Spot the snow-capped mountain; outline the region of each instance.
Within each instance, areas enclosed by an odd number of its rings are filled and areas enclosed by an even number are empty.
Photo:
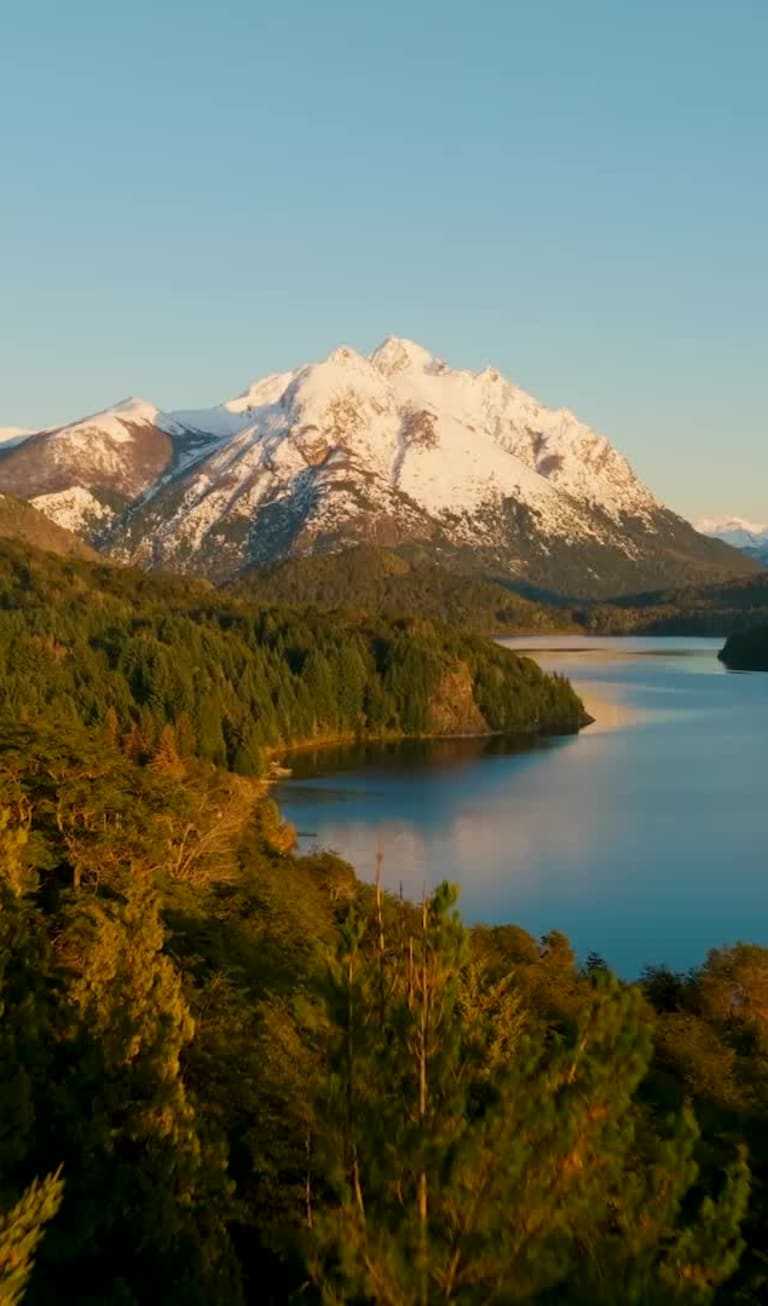
[[[79,529],[120,559],[225,577],[256,563],[368,541],[387,545],[420,544],[443,557],[574,595],[617,593],[749,570],[751,564],[719,542],[705,539],[659,503],[609,442],[565,409],[548,409],[490,367],[479,373],[453,369],[411,341],[391,337],[368,357],[340,346],[323,361],[257,380],[239,396],[211,409],[162,412],[138,399],[51,432],[35,435],[0,457],[0,488],[23,494],[59,523]]]
[[[756,523],[735,516],[720,518],[702,518],[696,524],[696,529],[703,534],[725,542],[764,564],[768,566],[768,525]]]
[[[58,524],[91,539],[111,524],[126,508],[157,483],[158,478],[182,460],[185,443],[196,449],[202,444],[180,426],[161,416],[156,406],[133,396],[112,407],[63,426],[25,435],[0,447],[0,481],[4,490],[26,498]]]
[[[709,517],[700,519],[695,525],[697,530],[703,534],[720,539],[737,548],[754,547],[768,543],[768,525],[755,523],[736,516],[731,517],[715,518]]]

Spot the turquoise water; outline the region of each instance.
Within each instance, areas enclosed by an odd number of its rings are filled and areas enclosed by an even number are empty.
[[[623,974],[634,977],[647,962],[685,968],[702,960],[709,948],[744,938],[768,944],[768,674],[728,674],[715,657],[722,640],[685,638],[621,639],[551,636],[503,642],[531,651],[543,667],[569,675],[597,720],[579,735],[523,745],[507,741],[466,740],[324,750],[291,758],[294,774],[276,792],[286,816],[298,826],[301,848],[331,847],[353,862],[361,876],[371,877],[379,849],[388,886],[414,897],[444,877],[460,883],[462,912],[468,921],[517,922],[537,935],[555,928],[567,933],[581,956],[594,949]]]

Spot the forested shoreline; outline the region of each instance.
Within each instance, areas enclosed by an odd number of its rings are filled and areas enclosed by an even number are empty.
[[[135,761],[105,732],[4,723],[0,748],[2,788],[2,1077],[0,1283],[28,1302],[391,1302],[438,1301],[687,1302],[762,1300],[768,1086],[763,988],[768,981],[768,950],[743,946],[714,954],[690,977],[655,970],[633,985],[615,979],[596,956],[580,966],[562,934],[536,940],[516,926],[463,928],[448,885],[419,905],[379,892],[331,853],[296,857],[291,833],[257,781],[172,752],[163,740],[148,761]]]
[[[567,682],[546,677],[529,661],[423,618],[399,621],[252,604],[206,587],[2,545],[0,559],[0,1300],[27,1304],[288,1303],[408,1306],[412,1303],[758,1303],[768,1283],[762,1236],[768,1214],[768,950],[746,944],[714,952],[691,975],[651,969],[633,984],[619,980],[596,955],[580,963],[562,933],[536,939],[515,925],[466,928],[449,884],[415,904],[386,893],[330,852],[298,856],[293,832],[264,791],[264,762],[271,749],[344,726],[363,738],[384,724],[401,735],[474,723],[520,731],[578,730],[584,710]]]
[[[391,619],[297,607],[257,605],[183,579],[58,558],[0,540],[0,709],[24,721],[55,717],[63,725],[106,725],[135,758],[148,758],[164,731],[180,751],[249,776],[264,773],[267,754],[283,747],[325,739],[414,737],[457,733],[564,733],[579,729],[587,720],[582,704],[566,680],[544,675],[534,663],[479,637],[424,618]]]

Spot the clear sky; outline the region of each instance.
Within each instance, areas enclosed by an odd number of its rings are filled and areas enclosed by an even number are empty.
[[[740,512],[768,521],[766,208],[768,199],[768,4],[763,0],[301,0],[66,0],[7,0],[0,19],[0,425],[59,423],[137,392],[162,407],[191,407],[227,399],[257,375],[319,357],[341,342],[367,351],[387,334],[409,335],[461,367],[494,364],[547,403],[567,405],[614,440],[659,495],[683,512]]]

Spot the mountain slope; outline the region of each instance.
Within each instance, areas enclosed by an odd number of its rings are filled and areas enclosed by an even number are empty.
[[[443,568],[421,555],[421,550],[395,552],[375,546],[362,545],[343,551],[288,559],[268,567],[249,569],[233,582],[233,591],[259,603],[311,604],[318,607],[396,617],[405,614],[446,621],[451,627],[491,634],[576,629],[568,609],[559,609],[523,598],[491,579]]]
[[[23,442],[30,435],[34,433],[31,430],[16,426],[0,427],[0,447],[7,449],[15,447]]]
[[[124,561],[227,579],[253,564],[270,564],[287,557],[340,550],[362,543],[392,548],[407,544],[424,545],[436,562],[498,574],[573,596],[604,596],[749,572],[755,565],[718,541],[708,540],[658,503],[611,444],[564,409],[550,410],[490,368],[478,373],[453,369],[412,342],[391,338],[366,358],[350,348],[335,349],[325,361],[258,380],[237,398],[215,408],[162,413],[138,400],[55,432],[33,436],[18,448],[0,456],[0,486],[27,495],[59,522],[76,527]]]
[[[162,417],[156,407],[134,396],[111,408],[60,427],[26,435],[23,439],[0,445],[0,489],[26,498],[59,525],[97,539],[123,511],[168,472],[179,468],[191,449],[195,452],[202,441],[179,425]],[[212,438],[208,435],[201,443],[208,444]]]
[[[255,383],[242,397],[209,413],[174,413],[171,420],[208,430],[217,441],[208,454],[152,493],[116,526],[110,547],[125,560],[197,571],[218,578],[234,575],[246,564],[267,564],[285,557],[343,549],[360,542],[391,548],[418,541],[440,562],[504,574],[574,596],[604,596],[656,586],[713,580],[751,570],[752,564],[718,542],[704,539],[681,519],[662,507],[603,436],[597,435],[566,410],[549,410],[490,368],[478,374],[452,369],[412,342],[390,338],[367,359],[347,347],[335,350],[325,361]],[[233,434],[224,433],[239,416],[243,425]]]
[[[576,620],[583,623],[590,632],[602,634],[646,634],[724,635],[760,624],[768,625],[768,571],[760,569],[751,574],[720,583],[632,595],[609,602],[591,604],[573,614]]]
[[[85,560],[97,560],[99,555],[79,536],[59,526],[29,504],[11,495],[0,494],[0,538],[16,540],[40,550],[64,556],[74,557]]]
[[[133,737],[128,751],[147,760],[162,743],[164,726],[177,727],[171,737],[184,751],[248,775],[263,768],[264,751],[333,739],[377,739],[462,734],[573,733],[588,722],[583,705],[565,678],[545,674],[530,660],[463,629],[421,619],[392,620],[360,614],[260,606],[187,578],[157,576],[103,562],[65,561],[15,542],[0,541],[0,580],[4,620],[0,645],[0,710],[29,722],[43,706],[49,721],[111,722],[117,738]]]

